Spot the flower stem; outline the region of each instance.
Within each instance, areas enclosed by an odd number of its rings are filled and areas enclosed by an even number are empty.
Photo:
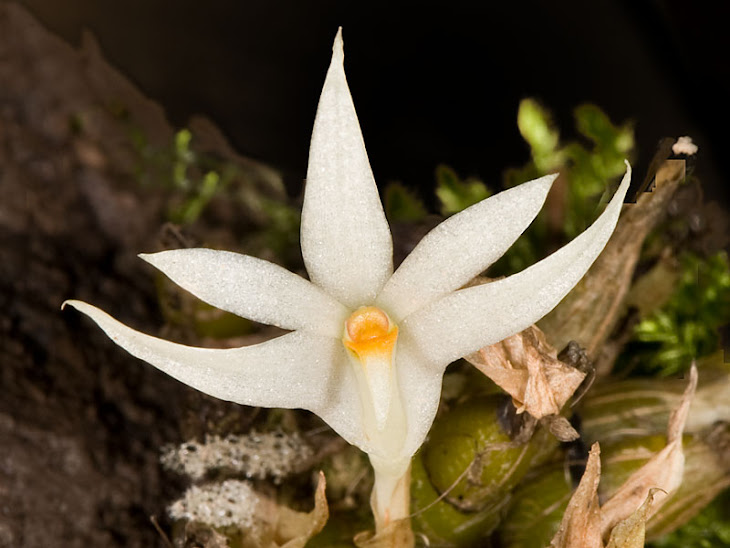
[[[364,535],[356,537],[356,545],[361,548],[412,548],[415,543],[410,521],[410,465],[400,477],[379,472],[375,467],[375,485],[371,497],[371,506],[375,519],[375,535]]]

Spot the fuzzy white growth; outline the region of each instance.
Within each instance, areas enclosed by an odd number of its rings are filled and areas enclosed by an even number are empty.
[[[284,478],[297,470],[297,465],[313,456],[313,450],[297,433],[287,434],[281,432],[259,433],[254,431],[245,436],[230,436],[223,438],[216,436],[208,436],[203,444],[193,440],[165,450],[160,460],[166,468],[186,475],[195,480],[201,479],[209,472],[215,470],[223,470],[245,474],[246,478],[255,479],[271,478],[277,485]]]
[[[698,151],[698,146],[694,144],[692,138],[688,136],[682,136],[673,144],[672,148],[672,152],[676,155],[682,154],[684,155],[691,156],[695,155]]]
[[[236,526],[242,529],[247,529],[253,526],[259,500],[258,496],[248,483],[237,480],[228,480],[221,483],[217,483],[200,486],[192,486],[185,493],[183,497],[172,504],[168,509],[169,515],[174,519],[181,519],[200,522],[216,527]]]

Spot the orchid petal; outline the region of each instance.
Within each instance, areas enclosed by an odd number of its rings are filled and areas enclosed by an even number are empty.
[[[601,252],[613,232],[630,182],[630,166],[617,192],[602,214],[587,230],[553,254],[521,272],[504,279],[454,292],[409,316],[401,324],[401,332],[413,338],[423,354],[437,369],[442,368],[455,359],[497,342],[528,327],[553,309],[578,282]]]
[[[424,355],[415,342],[406,336],[401,335],[398,345],[397,362],[398,384],[401,391],[401,400],[405,414],[407,429],[401,452],[403,457],[410,458],[419,448],[423,443],[430,429],[439,406],[442,383],[442,374],[434,374],[430,359]]]
[[[326,336],[296,331],[260,344],[232,349],[211,349],[186,346],[147,335],[126,326],[98,308],[80,301],[67,301],[64,305],[68,304],[91,318],[117,344],[134,356],[147,362],[180,381],[213,397],[246,405],[282,408],[302,408],[314,412],[349,442],[367,451],[370,447],[363,431],[360,405],[355,403],[359,398],[358,389],[344,349],[339,341]]]
[[[151,254],[141,254],[140,257],[157,268],[178,285],[212,306],[252,320],[291,330],[300,329],[337,338],[342,336],[343,325],[349,313],[347,309],[313,284],[277,265],[264,260],[231,252],[199,248],[174,250]]]
[[[339,30],[333,48],[333,55],[320,99],[312,136],[301,224],[301,244],[304,261],[311,280],[342,303],[352,308],[372,302],[392,272],[392,240],[367,155],[358,120],[346,81],[343,65],[344,57],[341,34]]]
[[[478,203],[445,220],[424,237],[387,282],[375,304],[384,307],[397,323],[420,308],[459,288],[483,271],[506,252],[532,221],[541,209],[551,186],[557,175],[548,175],[502,192]]]

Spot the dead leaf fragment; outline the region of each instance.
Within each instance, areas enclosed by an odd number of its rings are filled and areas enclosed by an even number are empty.
[[[518,413],[526,412],[538,419],[551,415],[557,415],[565,403],[572,395],[585,378],[584,373],[558,360],[556,351],[547,341],[542,331],[534,325],[527,329],[493,345],[488,346],[465,358],[505,391],[513,397]]]
[[[414,546],[415,540],[409,519],[402,519],[390,523],[376,534],[370,531],[365,531],[355,535],[354,542],[358,548],[410,548]]]
[[[603,548],[601,532],[601,516],[597,491],[601,473],[600,452],[599,444],[595,443],[591,449],[585,471],[579,485],[570,500],[564,514],[558,531],[551,542],[550,548]]]
[[[546,427],[551,434],[556,437],[559,441],[566,442],[574,441],[581,437],[580,435],[566,418],[560,415],[550,415],[545,417],[541,420],[541,424]]]
[[[627,518],[616,525],[613,529],[608,544],[606,548],[643,548],[645,544],[646,525],[655,495],[658,490],[651,489],[644,503],[632,514]]]
[[[212,483],[202,487],[194,486],[189,489],[185,497],[170,507],[171,517],[186,522],[184,530],[184,543],[194,542],[206,548],[226,548],[230,544],[244,548],[303,548],[310,539],[324,528],[329,516],[329,512],[325,494],[326,481],[321,471],[315,494],[314,509],[310,512],[300,512],[279,504],[273,499],[260,494],[253,490],[249,483],[237,480],[227,480],[221,484]]]
[[[310,513],[299,512],[282,505],[275,505],[273,516],[273,538],[268,548],[303,548],[309,540],[323,529],[329,517],[329,512],[325,494],[326,483],[324,475],[320,470],[318,483],[315,493],[315,507]]]

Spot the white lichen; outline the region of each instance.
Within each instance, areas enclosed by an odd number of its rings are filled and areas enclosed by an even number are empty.
[[[678,138],[676,142],[673,144],[672,149],[673,154],[678,155],[682,155],[691,156],[695,155],[698,151],[698,146],[694,144],[692,138],[688,136],[683,136]]]
[[[183,497],[175,502],[168,508],[169,514],[175,520],[184,519],[190,521],[201,522],[216,527],[222,527],[235,526],[241,529],[253,527],[259,501],[259,497],[247,482],[236,480],[227,480],[221,483],[215,483],[202,486],[193,486],[188,489]]]
[[[298,464],[311,458],[314,450],[296,433],[289,434],[279,431],[264,433],[252,432],[244,436],[228,436],[224,438],[217,436],[207,436],[204,443],[190,441],[175,447],[166,448],[161,457],[161,462],[166,468],[185,475],[196,481],[202,479],[209,471],[220,470],[244,475],[250,479],[260,479],[269,478],[278,484],[282,479],[295,471]]]

